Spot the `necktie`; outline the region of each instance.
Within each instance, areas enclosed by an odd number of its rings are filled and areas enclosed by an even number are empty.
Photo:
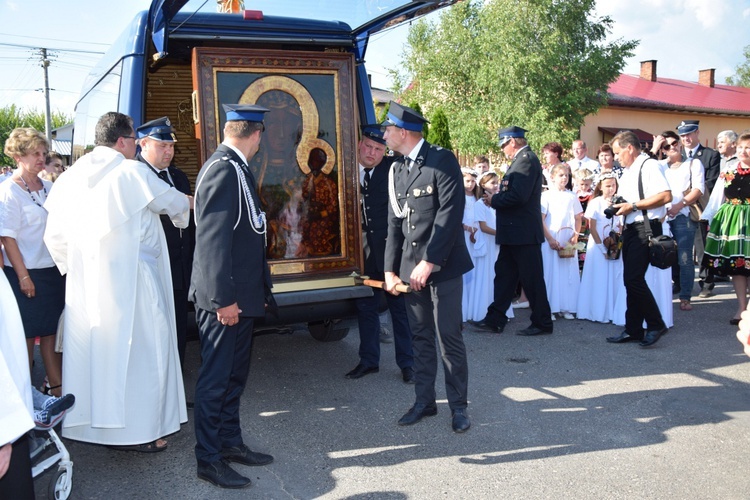
[[[173,186],[173,185],[169,179],[166,169],[165,170],[161,170],[157,173],[158,177],[171,186]]]
[[[369,185],[370,179],[371,179],[370,175],[372,168],[365,168],[364,171],[364,175],[363,186],[365,190],[367,190]]]
[[[688,158],[691,159],[693,158],[693,151],[691,151],[693,150],[689,151]]]

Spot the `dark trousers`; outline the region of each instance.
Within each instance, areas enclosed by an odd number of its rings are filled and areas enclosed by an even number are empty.
[[[188,289],[179,290],[174,288],[173,292],[176,323],[177,342],[178,352],[181,367],[184,367],[185,352],[186,348],[187,336],[188,308]]]
[[[508,320],[506,313],[515,294],[517,283],[520,281],[528,299],[531,310],[531,325],[551,332],[553,326],[544,278],[541,248],[541,244],[525,245],[510,245],[506,244],[500,246],[500,251],[495,266],[494,291],[494,298],[488,309],[486,321],[497,326],[504,326]]]
[[[420,291],[413,291],[405,295],[407,314],[412,333],[415,375],[415,403],[420,404],[433,404],[436,399],[435,383],[437,371],[437,361],[436,340],[442,356],[447,398],[451,409],[467,408],[468,368],[465,347],[461,333],[462,315],[462,292],[463,288],[462,275],[458,277],[430,285]]]
[[[220,459],[222,449],[239,446],[243,443],[239,417],[240,397],[246,384],[250,365],[253,327],[254,319],[240,316],[239,323],[231,327],[223,325],[218,321],[216,313],[196,308],[196,321],[198,325],[200,339],[202,363],[196,384],[194,414],[196,442],[195,452],[198,462],[207,464]]]
[[[7,472],[0,480],[0,499],[29,500],[33,500],[35,496],[31,467],[30,452],[28,434],[25,434],[13,443],[9,466]]]
[[[649,265],[649,259],[648,238],[643,223],[626,224],[623,234],[623,246],[622,250],[623,264],[623,277],[626,290],[626,302],[627,306],[625,331],[631,336],[639,339],[643,337],[643,322],[646,321],[648,331],[665,329],[665,325],[656,301],[646,282],[645,275]],[[655,220],[650,222],[654,238],[662,234],[661,222]]]
[[[707,221],[702,220],[698,222],[699,230],[695,237],[696,245],[696,249],[698,246],[698,239],[700,236],[700,251],[696,252],[697,261],[700,267],[699,270],[699,285],[702,290],[704,286],[708,286],[708,290],[712,290],[715,285],[715,278],[713,273],[713,269],[707,267],[703,258],[705,245],[709,227]]]
[[[367,367],[379,366],[380,356],[380,333],[379,306],[384,294],[392,319],[395,351],[397,364],[399,368],[413,367],[413,356],[411,334],[403,295],[395,296],[389,293],[385,293],[382,289],[373,288],[373,296],[357,299],[356,304],[358,312],[358,324],[360,339],[359,355],[361,364]]]

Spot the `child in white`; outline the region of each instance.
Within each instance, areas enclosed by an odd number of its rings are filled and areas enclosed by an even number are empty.
[[[495,242],[496,226],[496,210],[486,204],[485,199],[478,199],[474,205],[474,218],[479,229],[475,235],[476,242],[474,246],[475,252],[474,284],[470,297],[470,305],[469,318],[476,321],[480,321],[486,316],[488,307],[494,298],[494,285],[495,271],[494,267],[499,253],[499,245]],[[490,197],[499,191],[499,177],[491,171],[483,174],[479,180],[479,184],[485,194]],[[505,314],[509,318],[514,318],[512,306]]]
[[[476,237],[477,227],[474,217],[474,209],[476,201],[479,199],[479,191],[476,180],[478,175],[475,170],[467,168],[462,168],[463,180],[465,192],[465,206],[463,220],[463,232],[467,248],[472,260],[476,268],[474,242]],[[462,321],[466,322],[469,319],[470,297],[473,290],[473,283],[475,276],[475,269],[472,269],[463,275],[462,316]]]
[[[625,293],[623,285],[623,265],[621,256],[616,260],[606,259],[607,250],[603,242],[609,235],[610,231],[621,232],[621,217],[607,218],[603,211],[611,205],[611,199],[618,189],[616,173],[603,173],[594,193],[594,198],[589,201],[584,217],[588,220],[590,233],[578,297],[577,312],[578,319],[585,319],[605,323],[614,320],[614,310],[617,293]]]
[[[559,313],[566,319],[574,319],[573,313],[577,310],[578,295],[580,280],[577,252],[570,258],[563,258],[558,255],[558,249],[577,244],[579,230],[582,221],[583,211],[577,196],[572,192],[565,189],[570,174],[566,163],[552,166],[550,173],[550,188],[541,195],[541,208],[544,225],[544,232],[547,243],[542,245],[544,275],[549,304],[554,317],[555,313]]]

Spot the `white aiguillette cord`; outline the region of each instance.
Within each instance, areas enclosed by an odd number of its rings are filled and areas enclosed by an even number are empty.
[[[208,170],[220,161],[228,161],[232,164],[236,171],[239,183],[241,187],[238,193],[240,200],[240,206],[242,203],[242,193],[244,192],[245,203],[248,209],[248,217],[254,232],[264,235],[265,242],[267,246],[267,239],[266,214],[258,209],[256,206],[243,169],[236,161],[227,156],[215,161],[207,167],[206,172],[196,187],[195,194],[196,200],[198,195],[198,189],[202,181],[208,173]],[[241,210],[234,227],[235,230],[239,224],[241,216]],[[195,221],[197,226],[197,213],[195,213]]]
[[[409,215],[410,211],[408,206],[408,202],[405,202],[403,208],[401,208],[396,197],[394,172],[396,163],[393,163],[389,171],[389,200],[395,216],[401,219],[407,218],[407,227],[410,227],[409,222]],[[404,157],[404,161],[403,165],[406,166],[406,161],[412,161],[408,158]]]

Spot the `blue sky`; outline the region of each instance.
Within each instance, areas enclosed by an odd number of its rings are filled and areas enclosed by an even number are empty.
[[[742,48],[750,43],[750,0],[598,0],[597,15],[610,15],[615,21],[612,38],[640,39],[641,43],[634,57],[629,60],[624,73],[638,74],[641,60],[658,59],[658,76],[697,82],[699,69],[716,68],[716,82],[723,84],[725,79],[743,59]],[[139,11],[148,9],[151,0],[130,0],[115,2],[84,0],[38,0],[32,1],[0,0],[0,18],[4,21],[0,30],[0,44],[7,44],[98,52],[104,52]],[[35,89],[43,88],[43,76],[37,49],[0,45],[0,108],[13,103],[25,109],[43,109],[43,94]],[[95,54],[53,51],[49,73],[52,108],[71,114],[86,75],[100,56]],[[386,69],[398,65],[397,55],[401,53],[408,27],[401,27],[373,37],[369,46],[366,61],[375,87],[390,88]],[[252,8],[252,0],[245,0],[246,8]],[[208,8],[215,4],[214,0],[208,0]]]

